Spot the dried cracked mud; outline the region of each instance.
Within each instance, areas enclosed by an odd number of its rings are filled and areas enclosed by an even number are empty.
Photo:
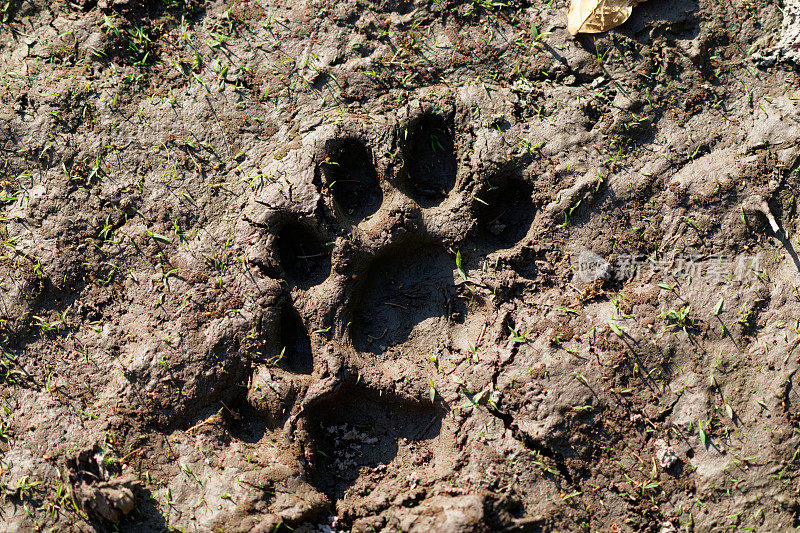
[[[788,531],[800,525],[800,273],[797,195],[800,191],[800,90],[796,2],[652,0],[636,6],[629,22],[606,34],[570,37],[565,28],[565,2],[423,1],[10,0],[0,3],[0,241],[0,531],[651,531]]]

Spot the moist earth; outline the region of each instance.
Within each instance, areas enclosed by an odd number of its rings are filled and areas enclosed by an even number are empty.
[[[800,90],[796,61],[796,2],[653,0],[636,5],[628,22],[606,34],[570,36],[565,27],[566,1],[388,1],[11,0],[0,3],[0,184],[2,188],[0,318],[0,522],[4,531],[651,531],[788,530],[800,525],[800,271],[798,226]]]

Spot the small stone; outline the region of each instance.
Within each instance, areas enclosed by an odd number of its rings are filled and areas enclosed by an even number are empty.
[[[655,441],[655,448],[656,450],[655,455],[658,462],[662,468],[667,469],[671,468],[678,460],[678,456],[672,447],[670,447],[662,438]]]
[[[662,521],[660,528],[659,533],[676,533],[676,529],[673,523],[669,521],[664,521],[663,523]]]
[[[593,81],[590,85],[591,90],[592,89],[596,89],[606,81],[604,77],[600,76],[594,80]]]
[[[505,114],[501,113],[496,113],[491,115],[491,125],[493,126],[501,124],[505,121]]]
[[[501,391],[497,390],[494,390],[491,394],[489,398],[489,402],[496,407],[499,406],[500,403],[502,399],[502,395]]]

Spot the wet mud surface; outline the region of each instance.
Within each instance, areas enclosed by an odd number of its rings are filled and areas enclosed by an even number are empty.
[[[564,2],[329,1],[12,1],[0,4],[0,277],[0,529],[11,531],[652,531],[790,530],[799,524],[800,442],[800,272],[798,223],[800,104],[794,3],[650,0],[635,7],[629,22],[604,35],[568,36]]]

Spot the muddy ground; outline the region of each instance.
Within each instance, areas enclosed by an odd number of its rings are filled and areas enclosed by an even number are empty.
[[[0,327],[0,530],[5,531],[712,531],[786,531],[800,525],[800,269],[798,231],[800,88],[797,67],[800,6],[767,1],[651,0],[636,7],[630,21],[605,35],[570,37],[565,28],[565,2],[389,1],[0,0],[0,181],[2,185]]]

